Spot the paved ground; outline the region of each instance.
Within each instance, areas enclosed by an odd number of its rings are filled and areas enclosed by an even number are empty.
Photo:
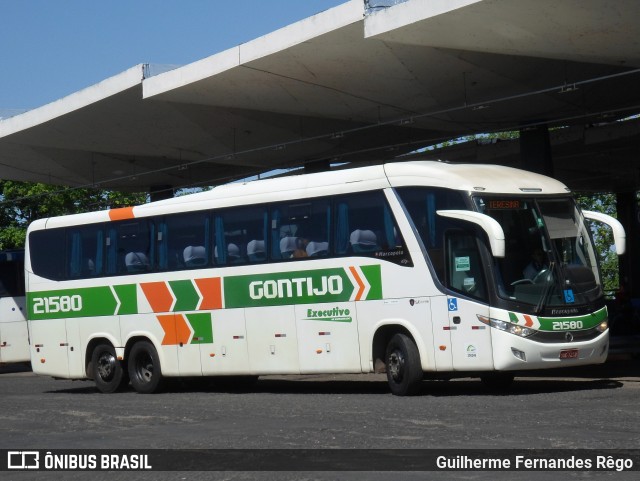
[[[0,367],[0,449],[97,449],[188,448],[192,449],[235,448],[323,448],[400,449],[437,448],[468,449],[583,448],[606,449],[640,448],[640,361],[624,357],[596,367],[534,373],[519,378],[511,390],[501,393],[489,391],[478,380],[425,381],[420,397],[402,398],[389,395],[383,375],[337,376],[273,376],[261,378],[251,391],[232,390],[201,382],[175,383],[167,392],[155,395],[140,395],[132,391],[108,395],[98,393],[91,382],[58,381],[37,375],[17,366]],[[292,479],[514,479],[514,473],[383,473],[336,473],[167,472],[161,473],[64,473],[62,479]],[[563,477],[583,479],[635,479],[634,473],[565,473]],[[530,473],[517,479],[558,479],[559,473]],[[18,479],[57,479],[50,473],[27,473]]]

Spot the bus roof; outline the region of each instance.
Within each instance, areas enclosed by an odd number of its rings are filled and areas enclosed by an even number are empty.
[[[134,207],[60,217],[35,221],[33,228],[47,228],[155,215],[171,212],[183,212],[194,210],[256,204],[262,202],[285,201],[291,199],[346,193],[401,186],[431,186],[473,192],[512,194],[566,194],[570,191],[563,183],[546,176],[504,166],[475,164],[455,164],[438,161],[406,161],[362,167],[342,169],[319,173],[294,175],[246,182],[237,182],[218,186],[208,191],[171,198]]]
[[[439,161],[412,161],[391,163],[385,165],[385,171],[391,185],[395,187],[411,185],[427,185],[471,192],[480,192],[506,194],[521,194],[525,193],[546,194],[566,194],[570,191],[564,184],[550,177],[543,175],[510,167],[492,164],[469,164],[451,163]]]

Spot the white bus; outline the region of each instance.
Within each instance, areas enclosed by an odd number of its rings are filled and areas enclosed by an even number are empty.
[[[136,392],[156,392],[168,376],[247,376],[279,374],[386,372],[391,391],[397,395],[415,394],[426,376],[477,376],[489,383],[510,383],[518,370],[573,366],[604,362],[609,348],[607,316],[594,248],[583,216],[565,185],[544,176],[495,165],[459,165],[422,161],[398,163],[224,185],[204,192],[128,208],[45,219],[34,222],[29,228],[25,264],[33,372],[61,378],[93,379],[101,392],[114,392],[130,382]],[[624,251],[624,231],[615,219],[593,214],[613,226],[619,254]],[[535,275],[524,274],[534,251],[540,259]]]
[[[30,361],[30,355],[25,305],[24,253],[22,250],[0,251],[0,364]]]

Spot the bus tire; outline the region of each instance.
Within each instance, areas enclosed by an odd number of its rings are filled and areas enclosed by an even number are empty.
[[[138,393],[149,394],[157,392],[161,390],[164,384],[159,356],[153,344],[147,341],[139,341],[134,344],[128,356],[128,371],[132,386]]]
[[[398,333],[391,338],[387,346],[385,358],[386,373],[389,386],[392,394],[399,396],[406,396],[418,394],[422,385],[423,373],[418,348],[413,340],[404,334]]]
[[[117,358],[115,350],[110,344],[100,344],[92,351],[91,372],[96,386],[101,393],[113,393],[122,389],[128,382],[128,377],[123,369],[122,364]]]

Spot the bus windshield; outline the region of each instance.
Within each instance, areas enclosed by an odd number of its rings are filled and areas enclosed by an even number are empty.
[[[503,228],[505,236],[505,257],[495,261],[498,295],[504,299],[534,305],[536,314],[546,307],[573,307],[590,303],[602,295],[595,253],[589,233],[573,199],[569,197],[536,199],[530,198],[481,196],[473,198],[477,209],[497,220]]]

